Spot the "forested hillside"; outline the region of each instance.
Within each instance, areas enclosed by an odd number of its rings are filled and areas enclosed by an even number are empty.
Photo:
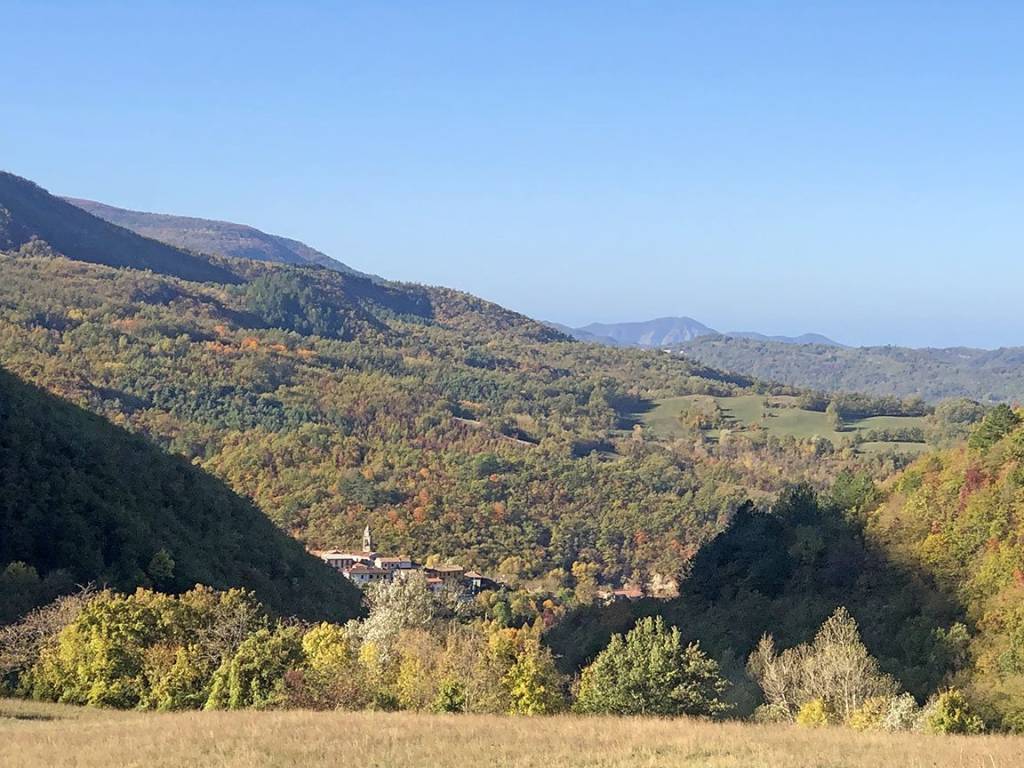
[[[252,586],[274,609],[311,616],[355,613],[354,590],[300,548],[353,547],[368,522],[382,551],[455,561],[528,588],[477,601],[474,609],[488,631],[537,622],[529,637],[548,627],[547,641],[569,673],[595,658],[614,632],[628,632],[638,617],[657,613],[682,629],[679,635],[649,621],[634,640],[651,631],[682,652],[683,641],[698,640],[734,684],[727,698],[738,713],[751,713],[770,689],[746,661],[761,646],[766,665],[778,661],[758,640],[767,631],[785,648],[829,630],[860,638],[880,665],[877,689],[926,697],[954,681],[984,704],[988,722],[1020,728],[1009,693],[1017,687],[1015,593],[1020,581],[1015,523],[1018,416],[1005,407],[994,409],[973,435],[971,449],[921,460],[889,489],[875,486],[910,460],[876,435],[879,450],[861,451],[848,431],[858,418],[917,419],[915,440],[956,441],[985,410],[973,402],[949,403],[931,412],[921,402],[848,395],[828,397],[721,372],[677,355],[575,342],[548,326],[455,290],[375,281],[330,270],[227,258],[209,262],[225,276],[203,281],[182,279],[178,262],[99,264],[70,239],[58,255],[39,233],[63,231],[43,217],[35,238],[0,256],[0,364],[4,365],[1,457],[6,475],[0,565],[24,561],[42,576],[12,565],[0,579],[9,594],[54,593],[87,579],[180,592],[193,583]],[[675,599],[595,604],[599,586],[625,582]],[[833,427],[835,443],[810,430],[780,429],[799,405]],[[592,679],[614,661],[596,663],[577,706],[615,712]],[[81,242],[102,244],[106,224],[89,216]],[[957,512],[980,517],[962,536]],[[741,424],[738,417],[740,402],[758,411]]]
[[[760,700],[758,691],[746,673],[747,660],[763,634],[770,633],[783,649],[810,640],[824,620],[839,606],[845,607],[858,621],[868,649],[903,686],[922,700],[950,678],[957,665],[957,641],[962,610],[955,598],[939,589],[925,572],[899,564],[867,537],[859,518],[875,502],[874,486],[862,478],[846,476],[820,498],[806,488],[792,491],[770,509],[744,508],[732,520],[727,529],[699,552],[676,600],[590,606],[570,615],[549,633],[549,641],[568,671],[589,661],[605,644],[611,634],[629,627],[641,615],[660,615],[679,627],[687,640],[695,640],[721,663],[734,682],[733,696],[741,712],[751,713]]]
[[[769,497],[795,478],[821,485],[843,467],[868,466],[883,474],[895,465],[892,456],[863,457],[811,440],[762,441],[737,437],[721,447],[703,440],[663,441],[629,422],[630,414],[657,398],[684,394],[749,392],[754,383],[659,353],[581,345],[536,322],[454,290],[373,282],[334,272],[236,260],[229,282],[200,284],[165,276],[22,253],[0,257],[0,360],[10,370],[195,462],[253,501],[284,530],[312,546],[351,546],[369,521],[383,549],[455,559],[464,565],[520,576],[540,576],[554,570],[570,585],[573,563],[592,564],[601,580],[647,582],[656,575],[672,580],[704,540],[748,497]]]
[[[814,344],[795,345],[772,341],[718,336],[704,336],[687,342],[679,347],[682,353],[713,367],[766,380],[824,391],[860,392],[877,396],[920,397],[932,402],[948,398],[965,397],[985,402],[1010,402],[1024,397],[1024,347],[989,350],[967,348],[921,349],[898,347],[843,347]]]
[[[0,623],[76,584],[95,582],[130,591],[139,585],[179,592],[198,583],[219,587],[246,586],[278,611],[314,618],[344,619],[359,613],[359,595],[351,584],[304,551],[300,545],[278,530],[258,509],[216,479],[181,458],[168,455],[140,436],[132,435],[102,418],[35,388],[0,369],[0,532]],[[13,561],[34,568],[36,573],[19,566],[2,568]]]
[[[967,663],[960,682],[1001,726],[1024,731],[1024,429],[1020,414],[1004,406],[993,410],[972,437],[968,446],[925,457],[891,482],[888,499],[868,516],[869,532],[897,562],[927,575],[965,606],[966,618],[974,633],[966,649]]]
[[[920,699],[948,685],[960,687],[990,725],[1019,732],[1024,730],[1024,473],[1024,425],[1020,414],[1002,405],[989,413],[965,446],[929,454],[879,488],[854,477],[840,478],[828,494],[816,496],[806,489],[793,492],[768,511],[745,509],[735,515],[727,529],[699,552],[677,599],[580,608],[548,633],[548,640],[568,671],[586,663],[606,644],[610,635],[632,625],[640,616],[660,615],[680,627],[686,638],[699,640],[737,684],[733,694],[741,709],[751,710],[760,698],[744,667],[763,633],[770,633],[783,649],[810,640],[824,617],[841,605],[857,619],[868,648],[885,670]]]

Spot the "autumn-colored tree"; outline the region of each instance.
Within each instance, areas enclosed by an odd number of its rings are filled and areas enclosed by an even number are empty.
[[[204,707],[212,709],[268,708],[285,703],[285,675],[290,671],[299,668],[303,662],[302,633],[297,627],[278,626],[272,629],[264,628],[256,631],[241,644],[233,657],[223,663],[214,674],[209,698]]]

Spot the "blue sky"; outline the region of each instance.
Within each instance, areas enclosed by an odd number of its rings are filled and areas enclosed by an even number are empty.
[[[1024,345],[1024,313],[1019,311],[1024,273],[1024,8],[1016,3],[787,2],[231,3],[2,2],[4,26],[0,165],[54,191],[132,208],[235,220],[298,238],[358,268],[395,278],[459,287],[537,317],[575,324],[687,314],[720,329],[791,333],[815,330],[851,343]]]

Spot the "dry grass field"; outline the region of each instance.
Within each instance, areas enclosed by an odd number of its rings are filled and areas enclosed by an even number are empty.
[[[94,768],[117,766],[153,768],[197,766],[253,768],[297,766],[303,768],[357,765],[363,768],[394,766],[425,766],[431,768],[654,768],[686,766],[773,768],[831,767],[970,768],[1016,767],[1024,765],[1024,738],[997,736],[969,737],[864,734],[838,729],[817,730],[672,720],[559,717],[521,718],[370,713],[255,712],[163,714],[97,711],[0,699],[0,765],[4,768]]]

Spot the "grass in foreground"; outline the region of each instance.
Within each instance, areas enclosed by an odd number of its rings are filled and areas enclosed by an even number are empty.
[[[666,768],[670,766],[707,766],[711,768],[801,768],[805,766],[857,768],[896,766],[903,768],[997,768],[1024,765],[1024,738],[1003,736],[951,737],[862,733],[838,729],[811,730],[792,727],[672,720],[563,717],[534,718],[424,715],[405,713],[278,712],[188,713],[163,714],[103,711],[0,700],[0,767],[13,768],[128,766],[163,768],[173,766],[262,767],[359,765],[364,768],[427,766],[431,768]]]

